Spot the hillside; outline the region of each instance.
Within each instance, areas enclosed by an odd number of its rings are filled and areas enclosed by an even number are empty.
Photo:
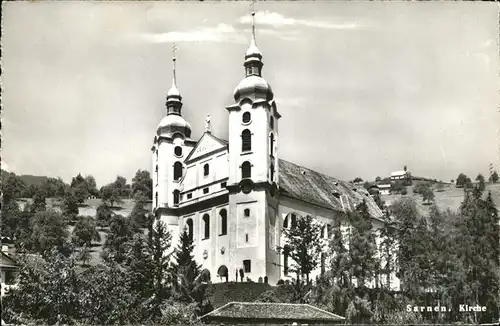
[[[456,188],[454,185],[446,184],[443,191],[439,192],[434,189],[435,198],[435,202],[438,207],[444,210],[449,209],[454,212],[458,210],[464,198],[464,192],[463,188]],[[422,202],[422,196],[419,194],[414,194],[411,187],[407,187],[408,192],[407,195],[382,195],[381,197],[383,201],[385,201],[388,206],[394,201],[404,197],[410,197],[414,198],[418,208],[423,215],[428,215],[429,211],[430,205],[424,205]],[[486,184],[485,197],[490,190],[497,209],[500,209],[500,184],[490,184]]]

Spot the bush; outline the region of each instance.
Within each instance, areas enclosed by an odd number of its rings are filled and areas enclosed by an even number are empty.
[[[273,303],[279,303],[280,301],[273,290],[269,290],[260,294],[260,295],[256,300],[256,302]]]
[[[279,281],[278,279],[277,285],[284,285],[285,284],[284,280],[280,279]]]

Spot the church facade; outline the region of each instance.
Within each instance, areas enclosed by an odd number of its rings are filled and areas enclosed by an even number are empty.
[[[208,117],[204,135],[198,140],[191,139],[191,125],[182,117],[182,96],[176,84],[174,59],[173,84],[167,95],[165,115],[158,126],[152,149],[153,177],[153,214],[166,224],[175,245],[184,229],[194,241],[195,259],[210,272],[212,282],[239,279],[240,269],[245,276],[256,282],[267,277],[269,284],[275,284],[278,280],[294,277],[288,273],[289,262],[287,252],[280,249],[283,245],[282,229],[292,227],[301,216],[311,215],[324,226],[322,236],[327,240],[335,223],[345,220],[345,215],[365,199],[375,228],[381,227],[383,214],[369,194],[364,188],[317,172],[285,160],[279,156],[280,124],[286,122],[286,117],[280,115],[271,86],[262,78],[263,57],[255,43],[255,31],[244,59],[245,76],[234,90],[234,103],[226,108],[229,119],[229,142],[215,136],[211,129]],[[310,276],[318,275],[325,266],[322,258],[321,267]]]

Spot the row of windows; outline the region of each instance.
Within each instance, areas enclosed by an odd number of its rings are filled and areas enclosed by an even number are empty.
[[[221,231],[220,235],[227,235],[227,209],[222,209],[219,213],[220,224],[221,226]],[[203,239],[210,239],[210,218],[209,214],[204,214],[202,218],[203,226]],[[186,222],[188,235],[192,241],[193,239],[193,221],[190,217]],[[250,209],[244,209],[244,217],[250,217]],[[245,239],[247,243],[249,239],[248,234],[245,234]]]
[[[219,212],[219,216],[221,228],[221,234],[219,235],[226,235],[227,233],[227,209],[223,209]],[[210,218],[209,214],[204,214],[202,218],[203,226],[203,239],[209,239],[210,237]],[[194,233],[193,232],[193,221],[190,217],[186,222],[187,230],[186,230],[190,239],[193,240]]]
[[[181,162],[175,162],[174,165],[173,170],[174,168],[174,181],[179,181],[182,176],[183,167]],[[208,163],[203,166],[204,176],[208,176],[210,172],[210,168]]]

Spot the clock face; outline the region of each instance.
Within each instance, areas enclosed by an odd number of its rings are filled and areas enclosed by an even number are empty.
[[[248,179],[245,179],[241,181],[239,186],[240,186],[241,191],[245,194],[246,194],[250,193],[253,189],[254,188],[254,184],[252,180]]]
[[[204,250],[203,254],[203,258],[206,259],[208,258],[208,251],[206,250]]]

